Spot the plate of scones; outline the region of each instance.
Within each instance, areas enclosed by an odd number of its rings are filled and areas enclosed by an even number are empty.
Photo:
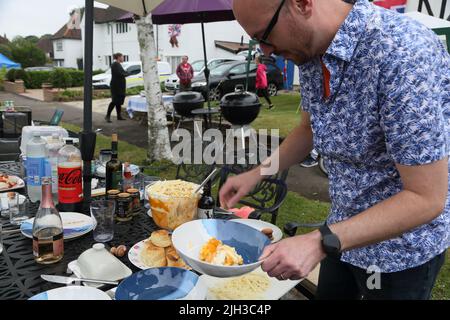
[[[151,268],[168,267],[177,267],[191,270],[191,269],[178,254],[172,243],[171,234],[166,230],[161,229],[151,233],[150,237],[137,243],[131,247],[128,253],[128,257],[132,264],[143,270]]]

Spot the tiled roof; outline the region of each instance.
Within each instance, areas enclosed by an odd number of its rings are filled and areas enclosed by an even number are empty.
[[[9,40],[7,38],[0,36],[0,44],[5,44],[9,43]]]
[[[122,10],[111,6],[110,6],[106,9],[98,8],[94,8],[94,21],[97,23],[105,23],[115,21],[127,14],[127,11]]]
[[[44,52],[53,54],[53,49],[52,40],[49,38],[43,38],[38,41],[37,46],[44,51]]]
[[[62,39],[68,39],[81,40],[81,29],[68,29],[66,24],[64,24],[53,36],[51,39],[53,40]]]
[[[244,43],[241,46],[241,43],[237,42],[223,41],[215,40],[215,46],[222,49],[235,54],[239,53],[241,51],[248,50],[249,48],[248,44]]]

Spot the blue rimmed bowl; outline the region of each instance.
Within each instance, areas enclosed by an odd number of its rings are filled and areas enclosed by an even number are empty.
[[[173,267],[163,267],[159,268],[152,268],[140,271],[131,275],[122,281],[116,289],[115,296],[115,300],[204,300],[206,296],[206,287],[201,282],[198,275],[190,271],[184,269]]]
[[[261,265],[262,261],[258,261],[265,247],[272,242],[261,232],[249,226],[229,220],[211,219],[201,219],[188,222],[175,229],[172,235],[172,242],[177,251],[187,264],[198,272],[212,276],[219,277],[232,277],[242,275],[250,272],[257,268]],[[221,266],[208,263],[200,260],[199,255],[201,249],[206,242],[213,237],[234,248],[241,255],[244,261],[243,265],[235,266]]]

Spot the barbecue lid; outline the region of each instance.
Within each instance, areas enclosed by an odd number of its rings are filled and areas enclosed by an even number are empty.
[[[258,96],[254,93],[246,91],[244,91],[243,87],[236,86],[235,92],[224,95],[220,103],[220,107],[244,107],[257,106],[261,106]]]
[[[198,92],[192,91],[184,91],[177,93],[174,97],[171,103],[199,103],[204,102],[204,99],[202,94]]]

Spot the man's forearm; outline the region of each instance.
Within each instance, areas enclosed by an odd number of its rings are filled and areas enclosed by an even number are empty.
[[[397,194],[381,202],[359,214],[345,221],[329,226],[338,236],[344,250],[365,246],[396,237],[421,225],[428,223],[444,211],[448,190],[448,157],[430,164],[415,166],[407,166],[396,164],[402,180],[403,190]]]
[[[345,221],[331,225],[330,228],[340,239],[343,251],[365,246],[394,238],[421,225],[428,223],[438,215],[441,211],[441,206],[431,202],[423,196],[410,191],[404,190],[388,199]]]

